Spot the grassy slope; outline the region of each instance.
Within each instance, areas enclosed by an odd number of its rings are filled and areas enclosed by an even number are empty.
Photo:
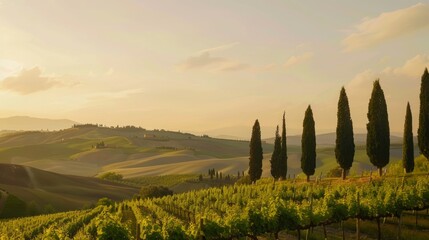
[[[97,128],[83,128],[79,129],[69,129],[53,132],[23,132],[11,134],[0,138],[0,163],[10,163],[21,164],[60,173],[87,176],[94,176],[99,173],[110,171],[120,172],[127,177],[146,175],[196,173],[205,173],[208,168],[214,168],[226,172],[233,172],[245,170],[247,166],[248,142],[197,137],[192,135],[165,131],[147,131],[140,129],[127,130],[123,129]],[[104,141],[109,147],[104,149],[95,149],[91,147],[100,141]],[[143,138],[146,133],[155,134],[157,138]],[[269,143],[263,146],[267,151],[271,151],[272,147]]]
[[[85,205],[96,202],[99,198],[106,197],[116,200],[122,200],[131,197],[140,190],[137,188],[93,178],[67,175],[62,175],[19,165],[7,164],[0,164],[0,188],[5,190],[10,193],[27,202],[33,202],[40,206],[44,206],[48,204],[52,205],[56,210],[67,210],[79,208]]]
[[[248,142],[198,137],[193,135],[166,131],[148,131],[140,129],[93,128],[75,128],[52,132],[19,132],[0,137],[0,163],[12,163],[25,165],[59,173],[84,176],[94,176],[101,173],[111,171],[120,173],[127,177],[136,177],[146,175],[193,174],[206,173],[210,167],[227,174],[235,174],[239,171],[245,171],[248,166]],[[324,174],[336,166],[333,146],[328,144],[331,140],[332,133],[318,136],[322,144],[317,151],[317,164],[316,175]],[[367,157],[364,146],[358,146],[356,151],[355,158],[351,173],[359,174],[363,171],[371,170],[372,166]],[[288,173],[292,176],[301,173],[300,164],[300,147],[291,145],[288,149]],[[264,144],[263,176],[269,176],[270,172],[269,160],[271,156],[272,144]],[[393,144],[391,154],[391,162],[397,162],[401,157],[401,145]],[[100,141],[104,141],[109,147],[104,149],[95,149],[91,147]],[[145,138],[144,134],[155,134],[156,138]],[[290,144],[294,137],[290,137]]]

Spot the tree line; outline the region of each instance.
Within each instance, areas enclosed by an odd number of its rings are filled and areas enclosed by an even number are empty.
[[[373,82],[373,87],[368,106],[368,111],[367,116],[368,120],[367,127],[366,152],[370,161],[378,170],[380,176],[382,176],[382,169],[389,163],[390,145],[390,133],[387,106],[383,90],[378,79]],[[353,122],[351,118],[348,98],[344,87],[342,87],[338,101],[335,152],[336,161],[342,170],[342,178],[345,179],[348,172],[352,166],[355,153],[355,149],[353,127]],[[306,109],[303,124],[303,129],[301,143],[301,168],[309,182],[310,176],[314,175],[316,166],[316,145],[315,122],[310,104]],[[427,67],[421,77],[419,122],[418,135],[418,146],[420,151],[425,157],[429,159],[429,75]],[[287,144],[285,113],[283,113],[282,134],[280,135],[278,125],[275,133],[274,144],[274,149],[270,160],[271,166],[270,170],[272,177],[276,180],[281,180],[286,178],[287,172]],[[258,119],[254,122],[250,143],[249,172],[250,180],[254,182],[262,177],[262,169],[263,151],[262,146],[260,124]],[[402,164],[405,172],[410,174],[414,169],[414,147],[412,127],[412,114],[409,102],[407,103],[403,137],[403,151]]]

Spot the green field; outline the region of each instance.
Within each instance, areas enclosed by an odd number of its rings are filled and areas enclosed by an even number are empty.
[[[85,127],[81,128],[74,128],[51,132],[22,132],[9,134],[0,138],[0,163],[21,164],[59,173],[86,176],[95,176],[100,173],[112,171],[117,172],[127,177],[136,177],[148,175],[193,174],[205,173],[207,169],[214,168],[225,173],[245,170],[247,166],[248,142],[241,141],[217,139],[167,131],[149,131],[137,128],[133,129],[94,127]],[[104,142],[107,147],[95,149],[95,144]],[[272,149],[272,144],[264,144],[264,148],[269,153]]]

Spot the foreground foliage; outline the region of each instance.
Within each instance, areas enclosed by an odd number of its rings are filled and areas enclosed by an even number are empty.
[[[207,239],[228,239],[235,237],[247,236],[254,239],[265,233],[272,233],[276,235],[283,230],[302,230],[317,226],[323,226],[349,219],[378,220],[383,217],[395,217],[399,219],[404,211],[427,209],[429,205],[429,179],[427,175],[420,176],[380,178],[375,180],[362,179],[352,182],[329,182],[307,183],[291,181],[274,182],[270,179],[263,179],[252,185],[238,185],[219,188],[213,188],[151,199],[130,200],[110,206],[99,206],[93,209],[2,221],[0,227],[1,239],[112,239],[108,236],[115,236],[115,239],[132,239],[137,237],[141,239],[199,239],[203,236]]]

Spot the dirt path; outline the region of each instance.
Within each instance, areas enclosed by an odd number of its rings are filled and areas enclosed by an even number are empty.
[[[1,193],[0,202],[0,212],[1,214],[5,206],[6,201],[8,197],[8,193],[5,191],[0,189],[0,195]]]

